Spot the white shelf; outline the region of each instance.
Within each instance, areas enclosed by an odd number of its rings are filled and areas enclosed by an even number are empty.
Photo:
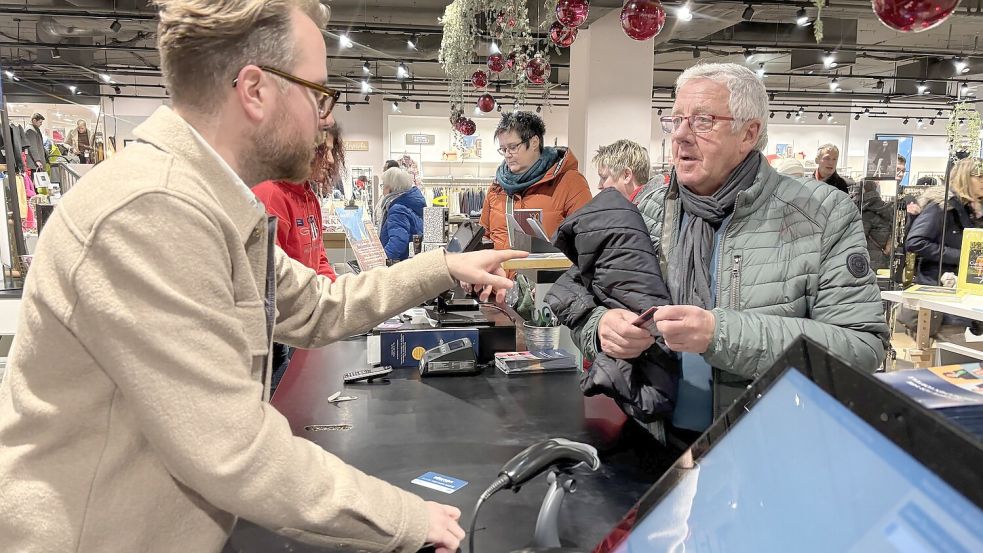
[[[975,359],[983,361],[983,350],[973,348],[949,342],[941,341],[936,341],[935,346],[940,349]]]
[[[957,301],[948,301],[930,298],[905,296],[899,291],[881,291],[882,300],[899,303],[912,309],[924,308],[929,310],[967,318],[983,322],[983,296],[968,294]]]

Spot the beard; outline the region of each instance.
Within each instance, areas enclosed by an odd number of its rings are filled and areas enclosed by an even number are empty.
[[[311,164],[314,153],[311,141],[302,139],[300,133],[282,124],[287,117],[282,108],[280,112],[255,131],[243,156],[244,180],[250,186],[269,180],[274,180],[298,183],[306,182],[311,173]]]

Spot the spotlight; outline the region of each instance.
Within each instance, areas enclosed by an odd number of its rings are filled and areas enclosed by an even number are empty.
[[[861,116],[861,114],[860,113],[856,113],[854,117],[855,120],[859,120]]]
[[[823,57],[823,63],[825,68],[832,68],[836,67],[836,63],[835,58],[831,52],[827,52]]]
[[[370,101],[370,97],[367,93],[364,97],[364,101],[366,102],[368,102]]]
[[[118,33],[121,29],[122,25],[120,23],[118,19],[113,21],[110,25],[110,29],[111,29],[113,33]]]
[[[502,108],[501,104],[497,104],[496,108],[497,112],[501,112],[502,110]]]
[[[61,55],[58,48],[54,48],[51,55],[53,59],[60,59]]]
[[[361,91],[363,94],[367,94],[373,91],[367,79],[361,82]]]
[[[345,107],[346,111],[350,112],[352,109],[352,108],[351,104],[347,103],[346,102]]]
[[[8,70],[5,70],[4,73],[8,78],[12,79],[16,76],[15,75],[12,71]]]
[[[395,112],[399,111],[399,107],[398,102],[394,101],[392,103],[392,111]]]
[[[821,112],[819,112],[818,116],[817,114],[817,119],[820,120],[822,120],[823,116],[823,113]]]
[[[965,82],[961,84],[959,89],[961,94],[965,95],[968,91],[969,88],[967,82],[966,84]]]
[[[928,90],[928,89],[927,85],[925,81],[919,81],[917,85],[917,89],[920,95],[921,94],[926,94]]]
[[[790,119],[791,117],[791,112],[786,112],[786,119]]]
[[[692,55],[694,59],[700,58],[701,54],[699,48],[694,48],[693,51]]]
[[[499,47],[495,41],[492,41],[490,46],[489,51],[492,54],[497,54],[501,53],[501,51]]]
[[[759,78],[764,78],[766,74],[765,68],[763,63],[759,63],[759,67],[757,71],[757,74]]]
[[[348,37],[347,33],[344,33],[339,36],[339,45],[343,48],[352,48],[354,45],[353,41]]]
[[[943,114],[942,110],[940,108],[937,112],[937,116],[940,116],[940,118]]]
[[[74,85],[69,85],[69,87],[68,87],[71,92],[74,93],[77,91],[77,87]]]
[[[421,110],[421,104],[418,100],[415,104],[415,109],[419,110],[420,108]]]
[[[835,91],[838,87],[839,86],[839,82],[837,78],[835,77],[829,82],[829,87],[831,91]]]
[[[417,46],[418,38],[415,32],[407,42],[408,47],[413,50],[417,50]]]
[[[916,122],[917,126],[920,128],[924,126],[924,122],[923,119],[919,118]]]
[[[365,61],[362,67],[363,73],[370,73],[370,65],[368,61]]]
[[[774,92],[770,92],[769,95],[769,101],[775,101],[776,97],[776,93]]]
[[[906,117],[905,116],[902,123],[905,125],[907,125],[909,121],[910,120]]]
[[[663,113],[663,109],[661,108],[659,108],[657,112],[657,114],[661,116]]]
[[[799,122],[802,120],[802,116],[801,115],[797,115],[796,117],[796,121]]]
[[[955,58],[954,61],[956,72],[960,74],[967,73],[969,70],[969,66],[967,61],[963,58]]]
[[[832,122],[833,118],[833,115],[830,111],[827,115],[827,120],[828,122]]]
[[[397,67],[396,75],[397,79],[404,79],[409,75],[407,66],[401,61]]]
[[[742,19],[745,21],[750,21],[753,17],[755,11],[752,5],[748,4],[742,14]]]
[[[744,51],[744,55],[747,63],[751,63],[753,60],[755,54],[754,53],[751,49],[745,49]]]
[[[880,90],[884,88],[884,83],[883,79],[878,79],[875,85],[875,89],[876,89]]]
[[[800,116],[804,113],[804,108],[802,107],[800,107],[797,112],[797,115]]]
[[[869,107],[865,107],[863,113],[867,114],[870,113],[870,109]]]
[[[118,86],[113,86],[114,93],[118,95],[121,94],[121,88]]]
[[[796,13],[796,21],[797,25],[802,26],[806,26],[809,21],[807,13],[805,7],[801,7]]]
[[[773,119],[775,117],[775,113],[774,112],[770,112],[769,117]]]
[[[691,21],[694,18],[692,12],[687,3],[677,9],[676,14],[677,17],[680,21],[687,22]]]
[[[542,109],[542,105],[538,105],[536,108],[536,112],[539,113],[541,113]]]
[[[933,118],[931,118],[929,123],[930,125],[934,125],[935,123],[935,119]]]
[[[109,83],[111,81],[111,77],[107,74],[99,74],[100,79],[104,81],[105,83]]]

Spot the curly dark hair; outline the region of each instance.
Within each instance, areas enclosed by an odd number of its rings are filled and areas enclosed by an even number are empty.
[[[324,130],[322,139],[316,147],[311,166],[311,175],[309,180],[316,184],[317,188],[330,190],[333,185],[340,179],[343,173],[345,164],[345,153],[340,126],[336,123]],[[326,143],[330,139],[333,145],[331,156],[332,164],[328,164]]]
[[[529,141],[534,136],[539,138],[539,151],[542,152],[544,147],[545,124],[539,116],[532,112],[516,111],[517,112],[504,113],[495,131],[494,135],[496,139],[503,133],[514,131],[521,137],[523,141]]]

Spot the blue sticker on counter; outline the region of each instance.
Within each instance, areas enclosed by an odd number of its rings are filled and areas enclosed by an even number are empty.
[[[412,480],[412,483],[421,486],[428,488],[447,494],[451,494],[467,485],[469,482],[432,472],[428,472]]]

